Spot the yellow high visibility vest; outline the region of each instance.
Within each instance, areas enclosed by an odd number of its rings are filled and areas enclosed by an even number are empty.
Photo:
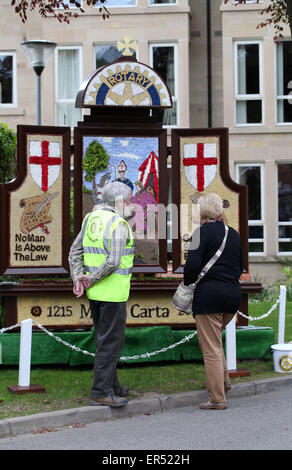
[[[131,229],[127,222],[120,215],[108,210],[98,210],[91,213],[84,219],[82,227],[83,237],[83,242],[84,264],[86,273],[90,274],[95,271],[97,267],[101,266],[105,261],[110,252],[111,246],[111,240],[113,232],[119,223],[123,223],[128,227],[129,233],[129,240],[122,254],[120,265],[114,272],[92,285],[86,292],[88,299],[101,301],[116,302],[120,302],[127,301],[129,297],[130,283],[132,273],[134,253],[134,241]]]

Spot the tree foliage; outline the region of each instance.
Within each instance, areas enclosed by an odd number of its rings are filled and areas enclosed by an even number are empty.
[[[81,5],[81,0],[70,0],[70,8],[64,1],[66,0],[11,0],[11,5],[14,7],[15,11],[20,17],[23,23],[27,21],[29,12],[37,9],[41,17],[46,17],[53,16],[61,23],[65,23],[69,24],[71,18],[77,18],[80,14],[84,14],[85,12]],[[257,27],[258,28],[273,24],[275,31],[274,40],[282,37],[283,24],[289,24],[292,35],[292,0],[269,0],[268,6],[261,10],[261,14],[267,16]],[[98,10],[103,19],[109,18],[109,13],[105,5],[107,0],[82,0],[89,6],[99,6]],[[238,0],[236,4],[246,4],[246,0]],[[225,4],[233,0],[223,0]],[[75,6],[74,11],[69,10],[73,6]],[[260,2],[260,0],[255,0],[256,4]]]
[[[16,140],[16,136],[14,131],[8,128],[8,125],[4,123],[0,123],[0,183],[4,183],[10,181],[14,178],[15,174],[15,158]]]
[[[257,25],[257,28],[261,28],[269,25],[273,25],[275,33],[274,38],[275,41],[283,37],[282,33],[285,25],[289,25],[291,34],[292,36],[292,0],[270,0],[267,6],[261,10],[261,15],[266,16],[264,20]],[[237,4],[246,4],[246,0],[238,0]],[[224,0],[225,5],[231,0]],[[255,0],[257,4],[261,0]]]
[[[70,7],[62,0],[11,0],[11,5],[14,6],[15,13],[19,15],[23,23],[27,22],[29,12],[37,9],[40,16],[45,17],[53,16],[61,23],[65,23],[69,24],[71,18],[77,18],[81,12],[82,15],[86,11],[81,6],[81,0],[70,0]],[[109,13],[104,4],[107,0],[84,0],[88,6],[100,5],[98,10],[104,20],[109,17]],[[71,6],[75,6],[74,11],[70,11]]]
[[[86,171],[85,180],[90,182],[93,181],[95,187],[95,173],[104,171],[108,165],[109,156],[106,151],[104,147],[95,140],[94,140],[88,145],[82,165],[83,170]]]

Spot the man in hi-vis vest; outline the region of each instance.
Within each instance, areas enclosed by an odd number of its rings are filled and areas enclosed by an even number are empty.
[[[70,249],[69,260],[71,274],[74,284],[73,292],[77,297],[81,297],[85,290],[89,300],[96,337],[96,350],[94,362],[94,374],[90,405],[107,405],[113,407],[119,407],[127,404],[128,389],[119,383],[117,372],[117,365],[123,348],[126,324],[126,305],[129,295],[133,264],[134,252],[134,241],[131,228],[123,217],[129,207],[131,192],[129,187],[120,182],[114,182],[106,185],[102,194],[102,203],[95,206],[92,212],[85,216],[81,230]]]

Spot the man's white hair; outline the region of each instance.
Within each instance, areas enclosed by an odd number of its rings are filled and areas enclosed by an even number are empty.
[[[116,202],[120,200],[124,200],[124,201],[128,200],[131,196],[131,189],[125,184],[121,182],[116,181],[106,185],[103,189],[102,194],[102,199],[105,204],[111,205],[115,205]]]
[[[216,219],[214,218],[221,217],[223,214],[223,201],[221,197],[217,194],[215,193],[209,193],[205,195],[204,195],[199,198],[198,202],[200,206],[200,211],[201,217],[205,220]]]

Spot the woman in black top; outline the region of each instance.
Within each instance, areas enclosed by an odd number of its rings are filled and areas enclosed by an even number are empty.
[[[193,312],[196,322],[199,343],[203,354],[206,373],[206,384],[210,399],[208,403],[201,405],[202,409],[226,409],[225,391],[231,388],[222,343],[222,331],[237,312],[241,302],[241,287],[239,281],[243,268],[242,244],[237,231],[230,227],[223,253],[198,284],[194,292]],[[189,250],[184,270],[184,284],[189,285],[195,282],[202,269],[220,247],[225,234],[223,208],[223,201],[216,193],[210,193],[199,198],[201,222],[201,226],[194,234],[193,238],[199,237],[198,246],[194,249]]]

